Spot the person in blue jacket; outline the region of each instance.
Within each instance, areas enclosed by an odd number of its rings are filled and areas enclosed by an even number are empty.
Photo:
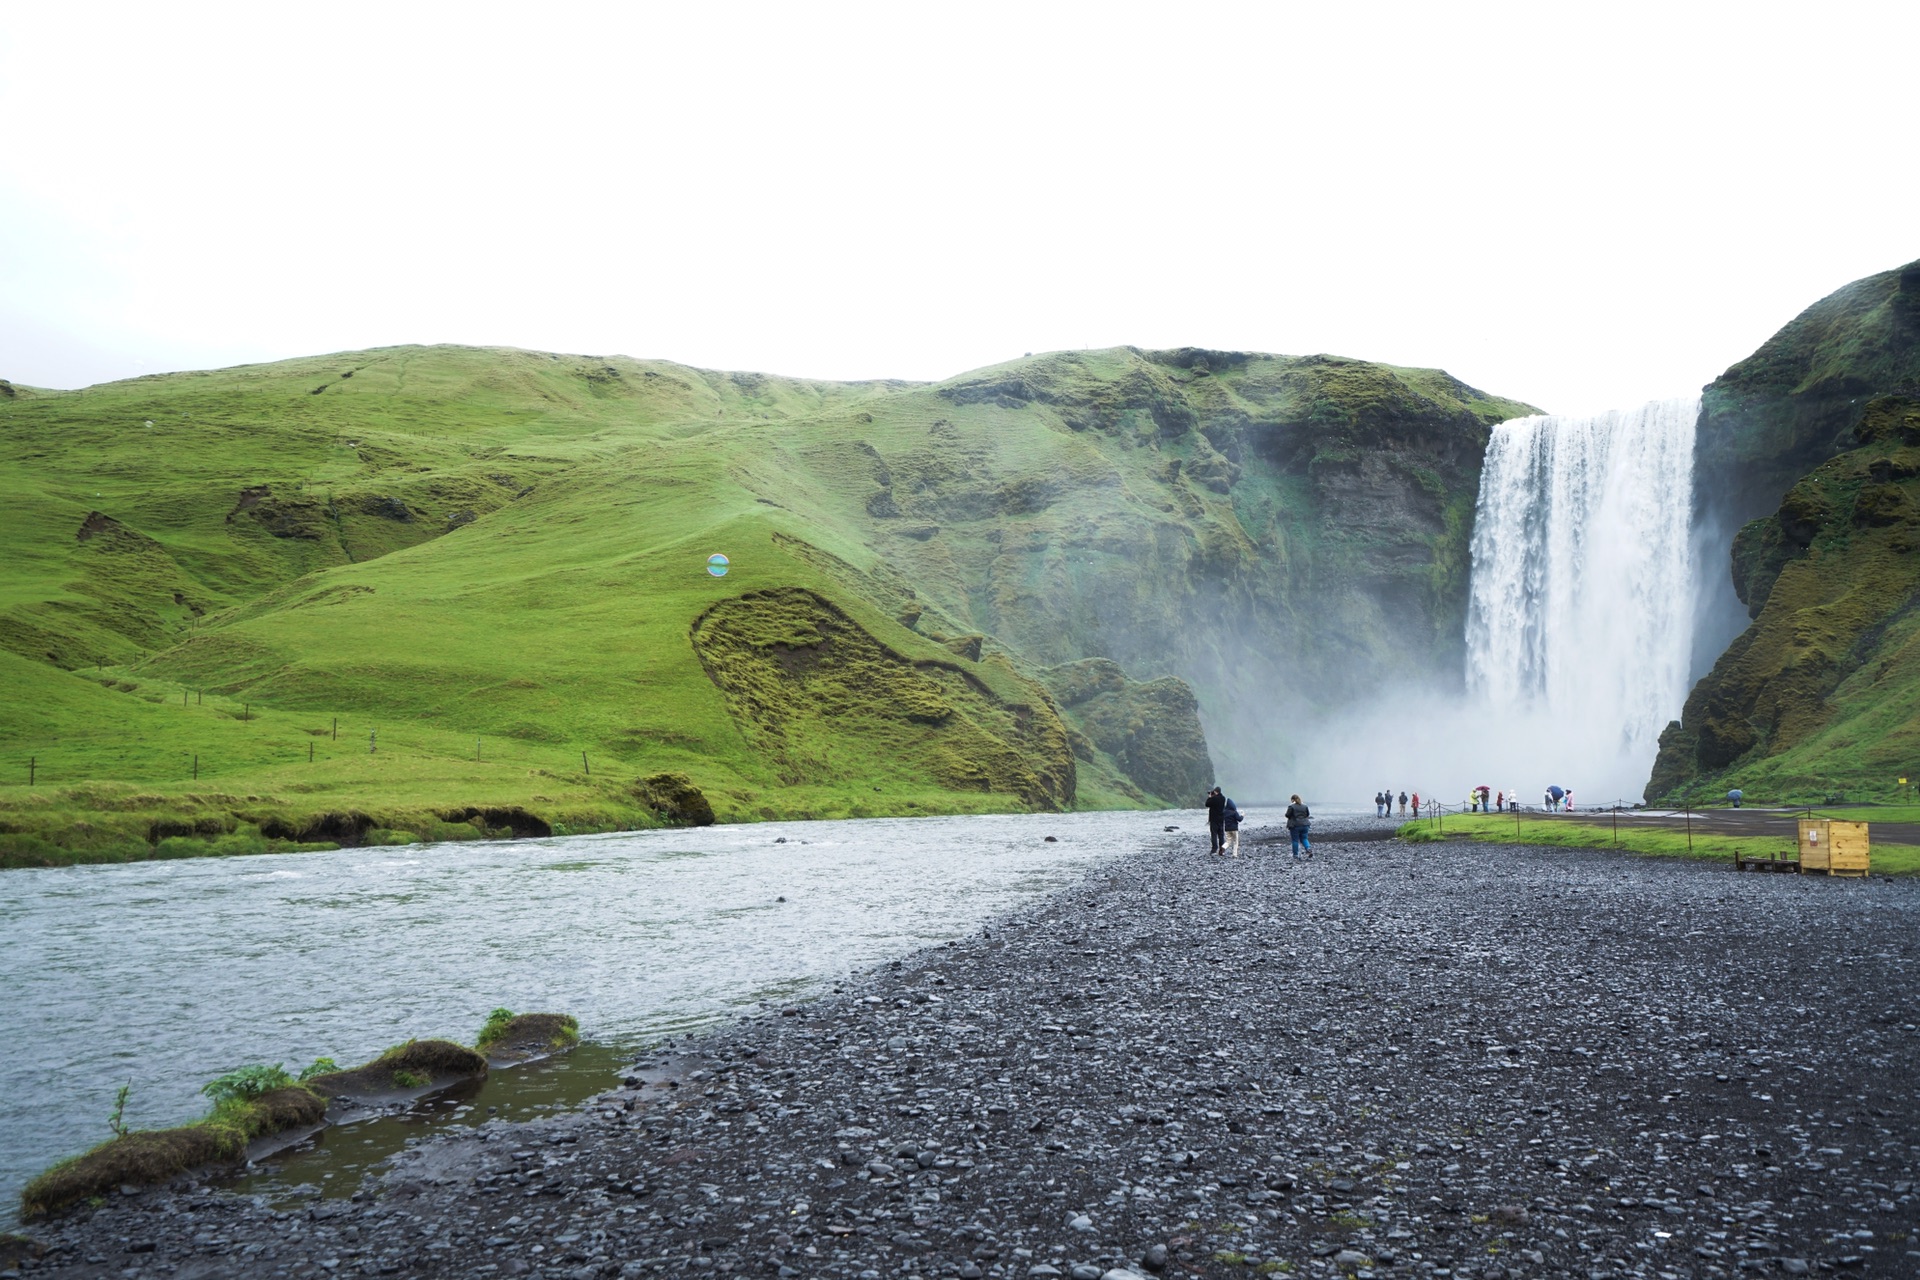
[[[1231,856],[1237,858],[1239,845],[1239,829],[1243,818],[1234,801],[1229,796],[1225,801],[1222,813],[1225,850],[1229,851]]]

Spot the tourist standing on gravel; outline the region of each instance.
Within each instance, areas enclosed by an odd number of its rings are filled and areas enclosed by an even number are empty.
[[[1229,797],[1224,799],[1223,816],[1224,848],[1230,851],[1230,856],[1237,858],[1239,849],[1239,829],[1243,819],[1234,801]]]
[[[1412,814],[1415,819],[1419,819],[1421,804],[1421,799],[1417,791],[1412,794]]]
[[[1220,788],[1216,786],[1209,791],[1205,801],[1210,838],[1210,854],[1221,854],[1224,847],[1224,812],[1226,800]]]
[[[1300,861],[1303,849],[1308,860],[1313,857],[1309,838],[1310,826],[1310,811],[1298,794],[1293,794],[1285,813],[1285,820],[1290,839],[1293,859]]]
[[[1406,817],[1408,812],[1408,806],[1409,798],[1407,793],[1403,789],[1399,794],[1399,816]]]

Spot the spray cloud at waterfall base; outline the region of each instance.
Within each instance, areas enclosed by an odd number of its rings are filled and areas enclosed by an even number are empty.
[[[1476,511],[1463,688],[1403,687],[1319,721],[1296,749],[1297,774],[1324,796],[1354,796],[1390,784],[1454,806],[1480,783],[1537,805],[1549,784],[1570,788],[1582,804],[1640,799],[1665,725],[1679,714],[1688,690],[1695,609],[1691,536],[1693,453],[1700,399],[1691,397],[1580,418],[1545,415],[1512,420],[1495,426],[1487,449]]]

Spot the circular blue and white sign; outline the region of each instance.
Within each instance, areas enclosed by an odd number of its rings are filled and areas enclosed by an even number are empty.
[[[707,562],[707,570],[712,576],[723,577],[728,573],[730,565],[728,557],[723,554],[717,553],[710,556]]]

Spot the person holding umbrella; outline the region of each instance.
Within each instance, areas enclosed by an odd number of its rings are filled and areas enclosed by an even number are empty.
[[[1740,809],[1743,796],[1743,791],[1738,788],[1729,790],[1727,797],[1733,808]]]

